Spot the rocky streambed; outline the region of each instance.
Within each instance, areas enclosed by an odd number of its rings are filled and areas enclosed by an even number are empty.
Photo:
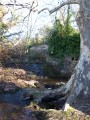
[[[6,64],[5,67],[1,67],[0,70],[0,120],[20,120],[32,120],[36,119],[32,112],[35,108],[36,110],[36,105],[32,104],[33,103],[37,104],[43,95],[48,93],[49,92],[53,89],[55,89],[63,85],[65,83],[60,81],[62,81],[63,80],[55,79],[48,78],[46,74],[44,74],[44,69],[43,69],[45,65],[44,63],[32,63],[30,64],[19,64],[18,67],[18,69],[15,65],[11,64]],[[28,108],[29,106],[29,110]]]
[[[60,101],[60,105],[58,102],[56,102],[59,96],[58,95],[57,90],[56,93],[57,93],[56,96],[52,96],[54,95],[48,93],[51,93],[51,91],[56,89],[60,87],[65,83],[67,79],[63,78],[58,79],[58,74],[53,71],[51,66],[47,66],[45,63],[41,62],[33,62],[29,64],[18,64],[18,66],[14,64],[7,64],[3,67],[0,67],[0,120],[54,120],[52,119],[59,120],[73,120],[71,119],[78,120],[90,120],[90,100],[86,102],[81,100],[80,99],[78,103],[77,100],[73,106],[73,110],[71,107],[71,111],[67,112],[67,113],[60,110],[55,110],[58,109],[59,109],[63,105],[65,101],[63,100],[64,101]],[[49,99],[45,97],[45,99],[43,96],[48,94],[50,95],[49,98]],[[55,75],[52,79],[50,76],[52,76],[54,74]],[[42,97],[44,98],[41,100],[43,101],[40,101]],[[62,104],[61,106],[61,102],[62,102]],[[45,71],[46,69],[46,73]]]

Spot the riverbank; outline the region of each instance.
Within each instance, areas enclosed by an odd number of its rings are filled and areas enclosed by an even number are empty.
[[[31,71],[27,71],[23,69],[10,68],[6,67],[8,68],[1,67],[0,70],[0,89],[0,119],[5,120],[3,119],[7,120],[9,116],[9,118],[18,120],[22,119],[23,120],[49,120],[53,119],[58,120],[90,120],[90,101],[84,102],[86,101],[79,100],[79,102],[77,102],[71,107],[71,111],[65,112],[64,112],[61,110],[55,110],[55,108],[52,109],[52,110],[44,108],[42,109],[43,108],[37,105],[38,101],[46,94],[47,94],[54,89],[60,87],[60,83],[62,82],[62,80],[60,81],[60,80],[45,78],[34,73],[30,74]],[[26,83],[29,83],[33,80],[36,82],[32,82],[32,84],[30,85]],[[18,84],[18,80],[22,79]],[[6,109],[10,112],[8,113],[7,111],[6,113]],[[14,89],[18,87],[20,89]],[[28,82],[25,83],[25,80],[26,81]],[[35,67],[35,62],[34,65]],[[63,83],[61,84],[62,85],[63,85]],[[1,114],[2,113],[3,111],[3,114]],[[58,84],[59,86],[57,86]],[[4,91],[1,91],[2,90]]]
[[[41,62],[41,60],[37,58],[38,59],[33,58],[35,59],[30,58],[31,61],[24,61],[20,62],[20,58],[16,64],[13,64],[16,62],[10,63],[9,62],[5,63],[3,67],[0,67],[0,120],[8,120],[9,117],[10,119],[11,120],[36,120],[90,120],[90,100],[84,99],[86,100],[77,99],[72,106],[71,106],[69,111],[65,112],[61,110],[65,102],[65,100],[62,101],[62,103],[61,105],[61,101],[57,101],[59,97],[60,97],[58,93],[58,89],[64,85],[68,80],[67,77],[64,77],[58,76],[57,72],[54,71],[50,64],[48,64],[44,61]],[[56,90],[56,96],[52,96],[54,95],[50,94],[50,99],[46,98],[43,97],[46,95],[47,95],[53,91],[54,90]],[[49,76],[54,76],[52,77]],[[42,103],[45,102],[44,104]]]
[[[28,113],[27,115],[27,112],[30,112],[32,114],[33,114],[32,110],[34,110],[34,109],[33,105],[32,108],[28,109],[27,110],[28,106],[31,106],[32,102],[36,104],[38,103],[38,102],[45,93],[51,91],[49,90],[55,89],[64,84],[65,83],[61,83],[61,81],[57,79],[53,79],[43,76],[43,64],[41,63],[34,63],[26,65],[20,64],[17,69],[17,67],[11,64],[9,66],[9,64],[5,66],[1,67],[0,68],[0,119],[4,120],[4,118],[5,116],[7,120],[9,115],[10,119],[14,119],[13,117],[14,115],[16,119],[18,115],[16,114],[20,109],[19,113],[22,115],[23,113],[25,118],[21,117],[23,119],[21,120],[28,120],[28,115],[30,118],[29,120],[31,120],[30,114]],[[6,114],[6,108],[11,113]],[[20,118],[19,116],[17,120],[20,120]],[[4,114],[1,115],[1,113],[2,113]],[[22,108],[23,112],[21,110]],[[24,112],[27,111],[26,113]],[[35,119],[31,119],[33,120]]]

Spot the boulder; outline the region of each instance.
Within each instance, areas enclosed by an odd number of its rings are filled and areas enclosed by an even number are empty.
[[[30,52],[33,53],[43,53],[43,54],[48,52],[48,45],[44,44],[42,45],[41,45],[33,47],[30,48]]]
[[[60,75],[57,76],[59,77],[57,78],[62,77],[65,79],[69,79],[69,78],[73,72],[75,67],[77,63],[77,61],[73,59],[71,58],[73,57],[69,57],[61,58],[61,59],[53,57],[48,55],[48,45],[46,44],[41,45],[35,46],[30,48],[30,59],[32,59],[36,61],[40,61],[40,60],[45,62],[49,64],[51,67],[52,65],[52,67],[56,73]],[[49,76],[52,77],[52,76],[53,75]]]
[[[26,77],[27,73],[25,70],[21,69],[13,69],[13,74],[16,76],[21,78],[22,77]]]
[[[35,87],[35,89],[38,85],[39,87],[39,82],[35,80],[29,80],[29,81],[21,79],[18,79],[17,82],[18,85],[22,87],[28,87],[26,86],[31,87]]]

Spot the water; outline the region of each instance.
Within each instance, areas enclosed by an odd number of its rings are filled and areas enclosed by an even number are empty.
[[[35,74],[39,76],[43,76],[43,71],[44,63],[39,63],[25,64],[18,64],[18,65],[17,67],[16,65],[12,63],[13,64],[5,64],[6,69],[7,68],[9,67],[13,68],[17,68],[18,67],[19,69],[23,69],[27,71],[32,72]]]
[[[24,89],[22,90],[20,90],[15,93],[11,94],[0,94],[0,120],[30,120],[30,118],[32,115],[32,111],[28,110],[29,109],[24,109],[24,107],[30,104],[30,100],[23,101],[22,99],[22,95],[28,90]]]
[[[16,92],[11,94],[9,93],[4,94],[0,94],[0,105],[2,103],[6,103],[16,105],[20,107],[23,107],[29,104],[31,102],[29,101],[23,101],[22,98],[23,94],[27,91],[24,89],[22,90],[20,90]]]
[[[24,111],[23,112],[23,108],[28,105],[29,105],[31,101],[29,100],[23,101],[22,98],[23,94],[27,92],[28,90],[32,92],[31,93],[34,91],[35,93],[35,89],[22,89],[16,92],[11,94],[11,93],[4,94],[0,94],[0,120],[22,120],[20,119],[24,120],[29,120],[31,119],[26,118],[28,116],[27,113],[27,112]],[[18,68],[23,69],[27,71],[33,72],[35,74],[39,76],[43,76],[43,63],[34,63],[30,65],[28,64],[22,64],[18,66]],[[53,85],[57,83],[60,83],[60,80],[58,80],[46,78],[45,79],[41,77],[41,78],[42,79],[38,80],[44,84],[53,84]],[[8,67],[16,68],[16,66],[15,65],[7,64],[5,67],[9,68]],[[25,113],[26,116],[25,119],[21,118],[23,117],[19,118],[20,114],[22,116],[23,114],[24,116],[24,112],[26,112]],[[37,91],[37,89],[35,94],[39,97],[36,99],[40,98],[41,94],[39,93],[38,95]],[[31,112],[30,112],[29,116],[30,115],[29,117],[31,116]],[[17,117],[18,115],[18,119]]]

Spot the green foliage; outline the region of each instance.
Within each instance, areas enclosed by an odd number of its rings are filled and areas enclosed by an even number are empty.
[[[3,35],[7,28],[7,25],[2,22],[0,22],[0,41],[3,40],[4,40],[4,36]]]
[[[68,27],[68,32],[66,28],[67,27],[66,24],[64,25],[61,24],[59,20],[56,20],[54,24],[52,30],[51,28],[48,34],[47,34],[45,39],[48,41],[49,49],[49,53],[50,55],[55,57],[57,58],[68,57],[72,57],[77,58],[79,56],[80,46],[80,34],[77,32],[76,32],[74,28],[72,28],[69,24]]]
[[[2,22],[0,22],[0,34],[2,30],[2,32],[5,32],[3,31],[7,29],[7,25]]]

